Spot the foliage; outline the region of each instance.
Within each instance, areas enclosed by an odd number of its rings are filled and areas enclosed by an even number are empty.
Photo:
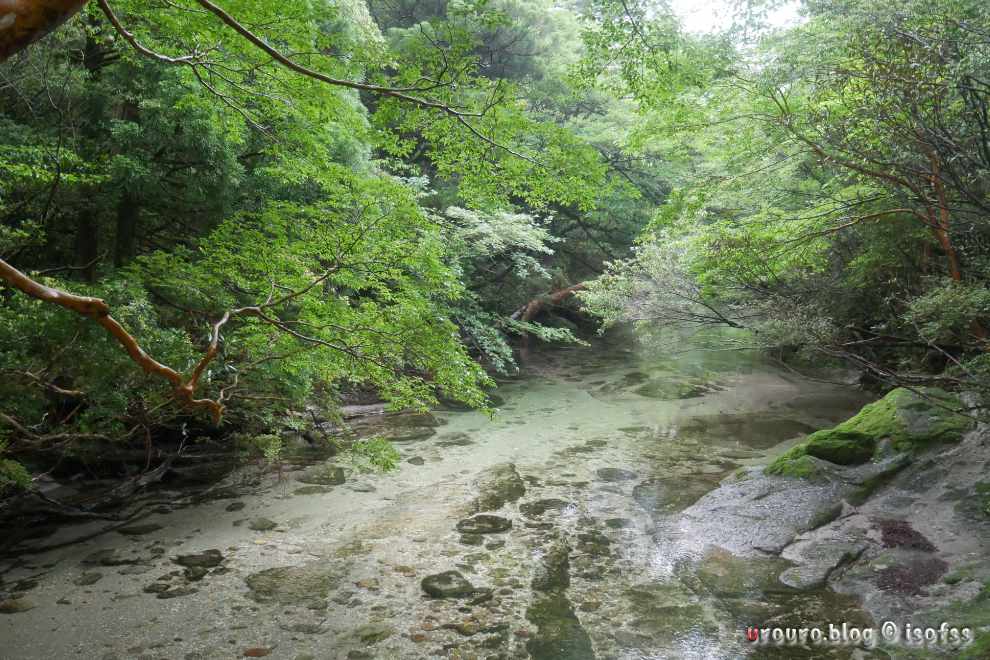
[[[840,358],[888,383],[933,381],[985,388],[990,384],[980,366],[988,321],[986,251],[988,140],[987,110],[990,94],[985,37],[990,21],[985,4],[967,0],[891,3],[874,0],[813,0],[804,3],[804,21],[785,30],[761,30],[759,38],[734,46],[722,41],[720,55],[694,58],[695,77],[663,76],[681,60],[652,63],[634,48],[601,51],[594,81],[636,97],[642,120],[630,140],[635,149],[664,149],[669,155],[674,189],[643,234],[635,258],[614,263],[584,296],[589,307],[608,322],[639,317],[677,326],[738,325],[752,330],[752,344],[813,358]],[[641,41],[644,25],[656,35],[669,20],[631,11],[624,20],[594,27],[612,43]],[[690,38],[667,29],[670,50],[691,49]],[[624,3],[610,6],[603,16],[616,15]],[[664,80],[663,87],[643,83],[651,77]]]
[[[388,472],[395,470],[398,466],[401,457],[398,452],[386,438],[378,436],[356,440],[350,450],[352,461],[356,469],[365,472],[373,471]]]
[[[112,314],[150,357],[188,377],[207,351],[218,321],[217,351],[197,385],[196,395],[223,402],[227,427],[259,439],[283,425],[288,412],[314,402],[331,408],[355,392],[374,392],[393,407],[428,408],[439,397],[481,407],[491,382],[484,369],[514,370],[513,338],[526,333],[550,341],[575,341],[570,330],[512,319],[512,313],[536,297],[593,276],[609,253],[622,251],[649,215],[657,188],[648,175],[654,166],[625,162],[622,141],[633,118],[627,103],[573,85],[569,70],[582,55],[577,10],[539,0],[366,6],[363,2],[224,3],[223,7],[255,41],[197,4],[182,0],[151,10],[142,1],[118,0],[111,7],[129,35],[115,28],[97,4],[0,68],[0,256],[47,286],[106,299]],[[174,404],[168,384],[143,373],[93,320],[4,289],[0,301],[0,409],[14,459],[83,442],[169,440],[185,424],[205,424]]]
[[[0,256],[46,284],[107,299],[115,316],[148,354],[187,377],[218,338],[196,394],[224,403],[228,425],[261,437],[308,402],[332,407],[353,393],[373,391],[394,408],[427,408],[441,398],[483,407],[492,371],[512,372],[516,336],[576,342],[572,320],[523,317],[519,310],[581,283],[580,302],[607,325],[634,322],[651,327],[733,328],[730,340],[791,356],[845,360],[883,380],[983,387],[990,373],[987,360],[990,188],[988,10],[976,0],[806,0],[800,24],[773,30],[763,22],[775,0],[749,3],[726,34],[688,35],[667,5],[611,0],[560,5],[544,0],[469,0],[462,2],[224,3],[232,21],[185,0],[152,10],[135,0],[112,3],[125,34],[92,2],[79,17],[2,67],[0,117]],[[11,459],[66,441],[166,437],[192,419],[174,404],[168,386],[141,373],[102,328],[65,310],[4,291],[0,306],[0,400]]]
[[[245,448],[252,453],[257,453],[270,463],[274,463],[278,462],[282,455],[284,447],[284,442],[281,436],[270,434],[258,434],[260,435],[241,436]]]

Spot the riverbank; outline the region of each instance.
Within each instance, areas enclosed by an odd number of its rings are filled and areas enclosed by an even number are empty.
[[[681,525],[691,528],[690,536],[701,536],[741,557],[778,557],[790,563],[776,578],[783,587],[814,592],[825,588],[857,598],[869,619],[860,626],[871,627],[885,658],[933,657],[985,658],[990,650],[990,487],[985,473],[990,461],[990,429],[968,417],[948,412],[962,404],[957,398],[936,391],[919,393],[898,389],[833,429],[816,432],[776,457],[765,470],[761,466],[740,472],[685,511]],[[812,623],[797,616],[781,620],[753,622],[755,626],[805,628]]]

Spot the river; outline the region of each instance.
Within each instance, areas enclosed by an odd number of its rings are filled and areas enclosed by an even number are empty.
[[[361,433],[383,433],[395,439],[403,460],[400,469],[386,474],[357,472],[346,458],[290,459],[278,470],[243,466],[193,504],[179,491],[160,491],[166,502],[137,523],[53,550],[6,559],[0,591],[19,605],[0,615],[0,658],[84,658],[350,658],[720,659],[753,656],[744,634],[746,626],[862,619],[854,599],[826,591],[794,593],[775,579],[787,563],[777,557],[734,557],[681,524],[681,512],[742,467],[758,464],[792,439],[850,416],[865,400],[850,387],[805,379],[743,351],[693,349],[672,356],[619,335],[584,346],[536,352],[519,377],[500,384],[498,413],[492,420],[480,412],[447,410],[428,415],[394,415],[363,419],[357,426]],[[457,570],[473,591],[456,598],[428,598],[421,585],[424,577]],[[37,544],[88,536],[107,524],[97,521],[63,527]],[[754,657],[824,657],[791,649],[759,649]]]

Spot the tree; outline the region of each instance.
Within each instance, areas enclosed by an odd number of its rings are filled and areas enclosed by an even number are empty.
[[[806,2],[806,21],[736,50],[732,66],[723,55],[693,62],[704,84],[653,89],[669,64],[655,63],[642,73],[643,60],[628,63],[621,48],[614,49],[618,63],[595,74],[609,86],[642,96],[637,141],[680,159],[673,193],[641,238],[643,246],[635,260],[617,262],[607,276],[592,284],[587,303],[608,318],[657,318],[660,323],[683,325],[744,325],[755,332],[750,343],[779,351],[842,358],[885,382],[985,385],[986,261],[986,85],[987,9],[979,2],[885,3],[866,0]],[[612,37],[611,44],[634,43],[643,32],[630,24]]]
[[[0,313],[6,336],[0,347],[7,383],[0,389],[8,447],[15,455],[89,438],[146,439],[176,418],[201,410],[241,426],[263,429],[316,393],[372,385],[396,407],[426,407],[440,395],[482,406],[489,380],[468,351],[489,337],[480,354],[512,359],[503,333],[544,332],[533,324],[506,323],[512,308],[495,314],[473,289],[477,264],[492,257],[521,268],[532,253],[544,254],[545,235],[534,225],[502,246],[474,254],[456,234],[447,233],[453,214],[435,212],[423,197],[422,172],[470,209],[463,218],[519,218],[517,203],[537,212],[556,204],[583,209],[594,205],[603,168],[600,155],[571,133],[530,114],[515,85],[482,69],[480,41],[503,18],[470,3],[390,42],[358,3],[335,5],[190,2],[149,13],[143,3],[101,1],[87,4],[73,21],[4,64],[4,84],[13,92],[1,104],[0,137],[17,148],[3,152],[0,167],[8,175],[0,192],[0,278],[21,295],[6,294]],[[45,3],[21,3],[17,33],[4,34],[5,58],[55,25],[20,20]],[[38,108],[29,99],[41,97],[52,101]]]

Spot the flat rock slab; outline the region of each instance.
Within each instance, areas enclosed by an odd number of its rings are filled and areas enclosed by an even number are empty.
[[[867,546],[863,539],[838,537],[834,538],[800,540],[788,546],[781,554],[783,558],[794,562],[798,565],[786,570],[778,577],[782,584],[796,589],[807,590],[819,588],[825,585],[829,576],[835,569],[856,559],[866,550]]]
[[[211,568],[219,565],[223,560],[223,554],[218,550],[214,549],[210,549],[202,552],[178,556],[173,559],[177,564],[187,567],[198,567]]]
[[[479,514],[470,518],[464,519],[457,523],[456,529],[462,533],[475,534],[480,534],[499,533],[509,530],[512,526],[512,521],[504,517],[488,514]]]
[[[607,468],[600,468],[596,471],[597,479],[608,482],[616,482],[634,480],[638,478],[638,474],[632,471],[620,468],[605,467]]]
[[[836,480],[813,481],[766,476],[759,470],[753,470],[742,480],[726,483],[704,496],[693,505],[683,511],[677,523],[677,532],[683,542],[697,546],[717,546],[741,556],[759,556],[768,552],[777,554],[799,534],[827,522],[838,513],[842,498],[853,488]]]
[[[778,554],[800,534],[828,523],[840,514],[843,501],[894,475],[905,467],[909,458],[901,454],[881,461],[853,467],[842,467],[810,456],[816,477],[810,479],[782,477],[764,474],[760,468],[752,468],[742,479],[723,483],[683,511],[677,522],[677,531],[683,543],[695,546],[718,546],[740,556],[759,556],[767,553]],[[802,582],[814,576],[792,577]]]
[[[249,529],[256,531],[269,531],[275,529],[278,525],[276,522],[264,517],[260,517],[252,520],[249,523]]]
[[[461,598],[477,594],[477,590],[459,571],[451,570],[445,572],[424,577],[421,582],[421,587],[426,594],[433,598]]]

